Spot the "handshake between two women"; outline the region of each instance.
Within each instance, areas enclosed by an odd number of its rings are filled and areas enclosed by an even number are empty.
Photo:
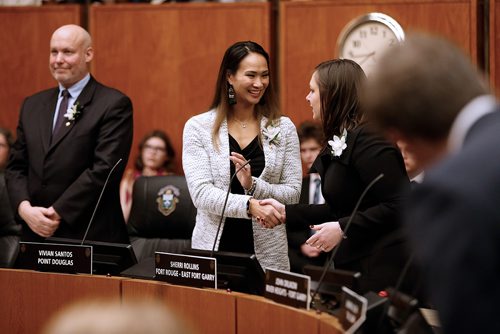
[[[283,224],[287,221],[285,205],[276,200],[271,198],[260,200],[250,198],[247,209],[248,213],[264,228],[271,228]],[[314,247],[322,251],[331,251],[340,241],[344,234],[338,222],[326,222],[326,223],[315,225],[309,225],[310,229],[316,232],[306,241],[307,245]],[[234,164],[236,171],[236,175],[246,194],[253,195],[255,187],[251,171],[252,167],[248,160],[242,155],[236,152],[231,152],[230,160]],[[307,226],[296,226],[292,216],[287,223],[287,228],[307,228]]]
[[[286,223],[286,214],[285,205],[274,199],[257,200],[252,198],[249,203],[249,211],[256,219],[261,226],[267,228],[273,228],[278,225]],[[326,252],[330,251],[340,242],[344,235],[342,230],[338,222],[328,222],[316,225],[310,225],[309,227],[314,233],[305,243],[310,246]],[[296,226],[287,226],[287,228],[292,228]]]

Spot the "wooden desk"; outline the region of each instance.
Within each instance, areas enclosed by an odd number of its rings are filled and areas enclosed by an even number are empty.
[[[77,300],[96,297],[120,300],[121,296],[121,278],[114,278],[102,276],[59,274],[19,270],[0,269],[0,333],[19,334],[23,333],[32,334],[39,333],[49,318],[64,306]]]
[[[269,333],[278,334],[311,333],[318,334],[327,333],[334,334],[343,332],[336,318],[325,314],[317,314],[316,312],[297,309],[275,303],[262,297],[221,290],[199,289],[172,285],[162,282],[103,276],[58,274],[19,270],[0,269],[0,301],[0,333],[38,334],[52,315],[63,307],[80,300],[98,297],[120,300],[124,304],[131,302],[138,298],[148,298],[160,300],[184,318],[199,333]]]

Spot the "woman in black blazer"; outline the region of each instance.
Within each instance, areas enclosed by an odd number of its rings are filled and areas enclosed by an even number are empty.
[[[320,174],[322,182],[322,192],[326,202],[322,205],[307,205],[301,204],[284,206],[273,200],[265,200],[260,204],[272,204],[286,214],[286,225],[290,230],[309,225],[317,232],[307,240],[308,244],[327,252],[340,245],[334,261],[336,268],[361,272],[361,291],[378,291],[390,286],[394,286],[407,258],[403,241],[400,232],[400,214],[409,183],[402,157],[398,149],[370,130],[366,123],[362,123],[363,115],[359,101],[359,90],[366,77],[360,66],[351,60],[338,59],[324,62],[317,66],[310,81],[310,91],[306,98],[312,108],[314,119],[321,121],[326,140],[324,148],[315,161],[311,170]],[[352,219],[350,227],[346,230],[346,225],[360,196],[369,183],[381,174],[385,175],[370,188]]]

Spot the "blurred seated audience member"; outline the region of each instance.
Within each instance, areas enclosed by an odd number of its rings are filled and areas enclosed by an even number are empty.
[[[194,332],[175,313],[159,301],[153,300],[133,300],[122,303],[114,300],[87,300],[75,303],[63,308],[51,318],[43,330],[42,334],[188,334]]]
[[[139,144],[139,153],[136,159],[133,169],[128,169],[125,173],[120,186],[120,199],[125,221],[128,221],[132,204],[132,195],[133,185],[136,179],[141,176],[150,176],[169,175],[174,174],[172,170],[172,164],[175,157],[175,152],[170,140],[166,133],[161,130],[155,130],[145,135]]]
[[[8,160],[10,149],[14,141],[12,134],[8,129],[0,128],[0,267],[12,267],[13,264],[17,255],[18,245],[21,226],[15,222],[14,216],[6,188],[4,174],[5,169]]]
[[[422,182],[424,177],[424,173],[423,168],[419,162],[415,154],[408,149],[408,144],[403,140],[397,140],[397,144],[402,154],[404,161],[406,170],[411,183],[411,184],[418,183],[418,184]]]
[[[297,130],[300,143],[300,151],[303,168],[303,170],[307,175],[303,178],[300,198],[299,203],[304,204],[321,204],[326,203],[321,192],[321,180],[318,173],[308,173],[312,165],[322,148],[324,138],[322,129],[320,123],[311,121],[305,121],[299,125]],[[303,267],[308,264],[319,266],[323,265],[326,258],[326,254],[315,247],[310,246],[305,243],[307,239],[311,236],[312,230],[308,226],[302,229],[294,231],[287,230],[291,271],[299,273],[303,273]]]

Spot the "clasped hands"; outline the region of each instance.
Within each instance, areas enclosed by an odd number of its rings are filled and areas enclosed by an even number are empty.
[[[278,225],[286,223],[286,214],[285,205],[274,199],[257,200],[252,198],[249,204],[249,212],[263,228],[273,228]],[[329,222],[316,225],[311,225],[310,228],[316,231],[306,242],[307,245],[314,247],[321,251],[330,251],[339,243],[343,236],[343,233],[338,222]],[[236,176],[240,182],[244,189],[249,189],[252,184],[251,166],[247,162],[243,155],[235,152],[231,152],[230,160],[234,164],[237,171]]]
[[[31,206],[30,202],[25,200],[20,204],[18,208],[18,212],[21,217],[26,223],[32,231],[42,237],[46,238],[52,236],[59,226],[61,218],[52,206],[48,208],[41,207]]]
[[[250,203],[249,210],[251,215],[256,218],[257,222],[263,227],[268,228],[273,228],[278,225],[284,224],[286,219],[285,206],[279,202],[273,199],[259,200],[251,198]]]
[[[316,232],[304,243],[307,245],[315,248],[321,251],[328,252],[332,250],[342,239],[344,235],[339,223],[340,222],[334,221],[332,222],[328,222],[316,225],[310,225],[310,228]],[[271,209],[272,214],[270,218],[257,216],[257,220],[263,227],[272,228],[280,224],[285,223],[286,219],[286,214],[285,205],[274,199],[258,200],[250,200],[258,202],[257,208],[267,210]]]

